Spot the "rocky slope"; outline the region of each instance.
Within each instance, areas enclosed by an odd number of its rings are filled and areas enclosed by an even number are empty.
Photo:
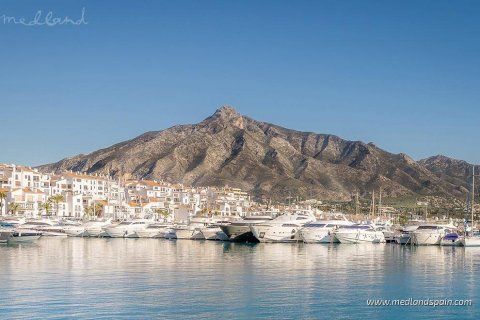
[[[80,155],[39,167],[43,172],[58,172],[64,170],[84,171],[90,173],[109,173],[115,176],[155,179],[194,185],[227,185],[244,188],[259,197],[265,196],[281,199],[290,193],[306,197],[330,199],[349,199],[353,192],[365,193],[382,186],[383,192],[391,196],[398,196],[411,194],[461,196],[465,191],[462,179],[439,173],[426,160],[420,164],[404,154],[392,154],[373,145],[357,141],[348,141],[333,135],[296,131],[242,116],[231,107],[222,107],[211,116],[197,124],[175,126],[161,131],[149,132],[135,138],[86,155]]]

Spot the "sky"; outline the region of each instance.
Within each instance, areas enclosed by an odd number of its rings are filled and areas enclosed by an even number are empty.
[[[88,153],[137,136],[147,131],[161,130],[177,124],[197,123],[212,114],[222,105],[232,105],[243,115],[301,131],[334,134],[346,139],[370,142],[392,153],[405,153],[417,160],[439,154],[480,164],[480,151],[478,147],[480,111],[480,1],[355,1],[250,1],[141,1],[45,1],[1,0],[0,8],[0,163],[14,163],[34,166],[52,162],[81,153]],[[80,19],[83,10],[86,24],[38,25],[27,26],[9,21],[5,17],[23,18],[30,22],[39,10],[43,18],[51,11],[53,17]]]

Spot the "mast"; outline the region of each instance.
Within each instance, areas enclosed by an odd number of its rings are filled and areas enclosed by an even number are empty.
[[[379,192],[379,197],[378,212],[378,216],[382,216],[381,215],[382,211],[381,213],[382,199],[382,191],[380,187]]]
[[[375,216],[375,192],[373,189],[372,194],[372,218],[376,217]]]
[[[473,231],[474,219],[474,206],[475,188],[475,167],[476,166],[472,165],[472,189],[471,194],[472,192],[471,199],[471,218],[472,220],[471,227]]]
[[[359,211],[359,194],[357,190],[356,194],[355,209],[355,213],[358,217]]]

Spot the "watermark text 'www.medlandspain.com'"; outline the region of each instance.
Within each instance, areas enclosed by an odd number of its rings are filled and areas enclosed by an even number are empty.
[[[54,12],[50,11],[45,14],[39,9],[32,18],[28,19],[29,18],[11,16],[4,14],[0,15],[0,23],[5,25],[10,24],[24,26],[45,26],[49,27],[65,25],[71,25],[76,26],[83,25],[87,25],[86,16],[85,17],[86,11],[83,7],[78,19],[73,19],[67,16],[61,17],[54,16]]]
[[[370,306],[386,307],[391,306],[404,306],[408,307],[411,306],[416,307],[418,306],[433,307],[460,306],[458,307],[472,306],[473,303],[472,300],[464,300],[442,299],[416,299],[411,298],[407,299],[392,299],[388,300],[382,299],[373,299],[367,300],[367,305]]]

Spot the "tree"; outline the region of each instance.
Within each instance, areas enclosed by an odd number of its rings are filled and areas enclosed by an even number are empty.
[[[96,217],[100,217],[103,213],[104,208],[103,204],[99,203],[94,203],[92,207],[94,210]]]
[[[51,202],[55,203],[55,207],[56,215],[58,218],[59,204],[60,202],[64,202],[65,200],[64,196],[59,194],[55,194],[57,195],[52,196],[49,198],[49,202]]]
[[[154,212],[158,215],[156,216],[160,215],[164,220],[167,219],[170,214],[167,210],[158,208],[156,208],[155,210],[154,208]]]
[[[93,206],[86,206],[84,209],[84,213],[89,219],[91,215],[92,215],[93,211]]]
[[[0,214],[2,213],[4,205],[4,202],[7,197],[7,193],[3,191],[0,191]]]
[[[52,203],[50,201],[46,201],[46,202],[40,204],[40,208],[44,210],[45,211],[45,215],[48,216],[50,211],[51,211],[52,207]]]
[[[14,215],[18,214],[17,213],[20,209],[20,205],[16,203],[12,202],[13,203],[10,203],[9,207],[9,211]]]

